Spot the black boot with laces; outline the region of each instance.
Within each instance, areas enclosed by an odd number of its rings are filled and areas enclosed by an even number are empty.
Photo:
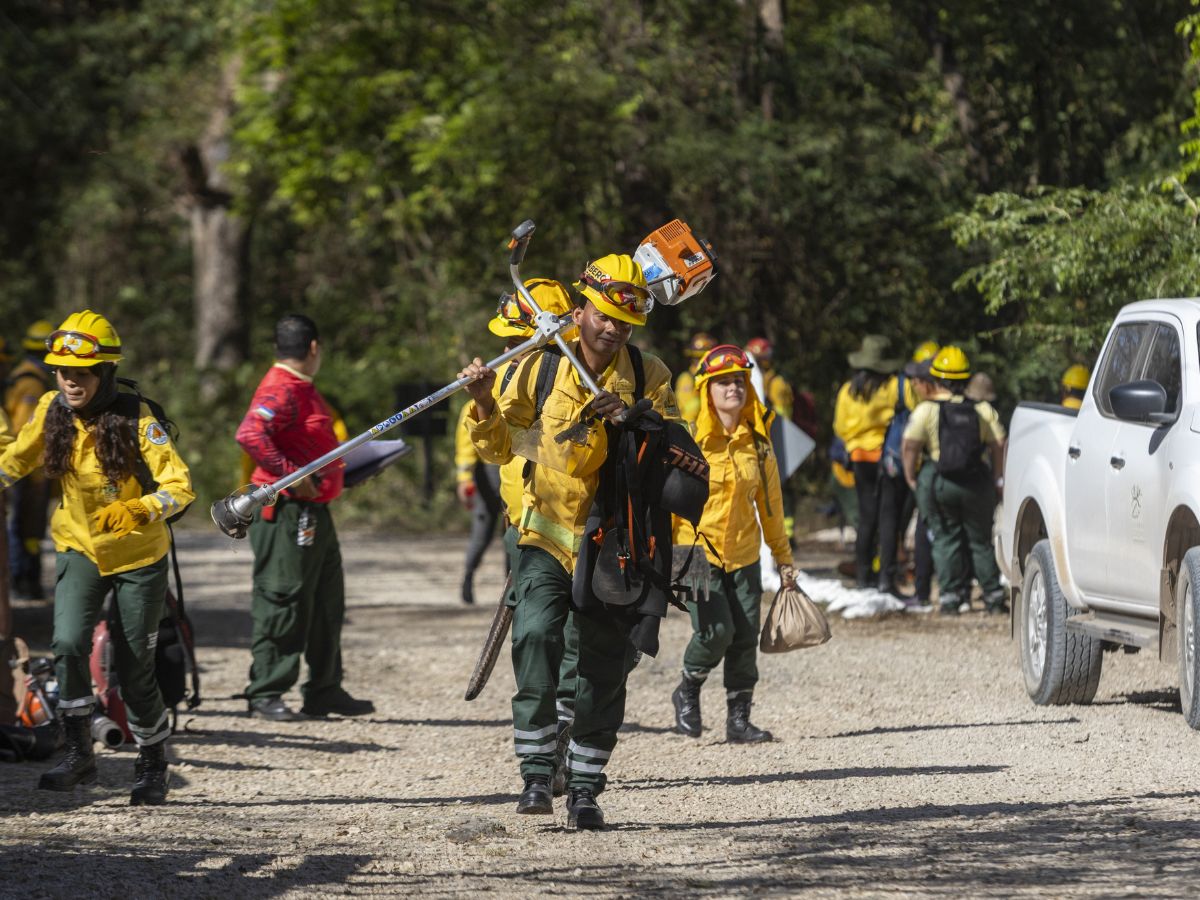
[[[702,730],[702,723],[700,701],[700,695],[703,682],[690,677],[685,673],[671,697],[675,713],[675,727],[678,732],[690,737],[700,737]]]
[[[569,788],[568,793],[568,826],[582,830],[600,830],[604,828],[604,817],[592,790],[587,788]]]
[[[732,696],[727,700],[728,712],[726,736],[729,743],[755,743],[771,741],[773,738],[770,732],[757,728],[749,720],[752,703],[752,692],[746,691]]]
[[[164,804],[168,790],[168,766],[165,755],[165,740],[153,745],[140,747],[134,766],[135,778],[130,800],[131,806],[148,805],[159,805]]]
[[[552,792],[549,777],[544,775],[530,775],[525,777],[525,787],[518,799],[516,812],[520,814],[551,814],[553,810]]]
[[[41,775],[38,784],[39,789],[58,791],[70,791],[78,784],[90,784],[96,781],[97,773],[89,715],[76,716],[62,716],[61,725],[64,730],[65,755],[58,765]]]

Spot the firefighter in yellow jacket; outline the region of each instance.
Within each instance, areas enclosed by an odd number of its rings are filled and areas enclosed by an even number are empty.
[[[518,688],[513,700],[515,746],[525,784],[516,811],[529,814],[552,814],[551,780],[556,771],[556,684],[563,655],[564,624],[571,608],[572,578],[588,516],[608,451],[608,436],[600,420],[617,418],[633,403],[637,377],[627,343],[635,325],[644,324],[650,293],[640,266],[630,256],[612,254],[589,264],[575,286],[580,294],[572,314],[581,336],[572,348],[602,389],[595,399],[566,358],[545,349],[521,362],[497,401],[493,392],[494,374],[477,358],[461,375],[478,379],[468,387],[473,399],[472,437],[483,458],[504,463],[514,452],[534,462],[524,481],[515,582],[517,595],[512,628],[513,663]],[[596,798],[606,784],[604,769],[612,753],[624,713],[626,678],[636,658],[628,633],[617,618],[591,614],[580,620],[579,670],[573,735],[568,746],[568,824],[581,829],[601,829],[605,822]],[[678,419],[668,368],[654,356],[641,354],[645,397],[663,417]],[[543,371],[548,374],[544,403],[537,386]]]
[[[189,472],[160,422],[133,395],[118,393],[115,365],[122,359],[121,340],[104,316],[88,310],[69,316],[47,339],[45,362],[55,368],[57,389],[44,394],[14,442],[0,454],[0,486],[8,487],[41,466],[48,476],[61,479],[63,499],[50,522],[57,554],[53,648],[60,691],[59,708],[65,732],[66,754],[59,764],[41,776],[38,787],[62,792],[97,779],[89,724],[95,701],[88,669],[92,635],[107,593],[113,592],[121,627],[114,636],[116,669],[132,732],[139,747],[131,803],[135,805],[164,803],[167,791],[167,766],[164,749],[171,728],[154,672],[155,645],[167,589],[169,538],[165,521],[194,500]]]
[[[42,599],[41,543],[46,531],[51,484],[41,472],[35,472],[10,489],[9,496],[12,513],[9,525],[9,554],[12,585],[16,595],[32,599]],[[52,370],[44,361],[46,339],[55,327],[47,320],[38,320],[29,326],[22,340],[23,357],[8,375],[4,403],[5,409],[15,429],[19,429],[32,418],[39,399],[53,386],[54,378]]]
[[[674,388],[676,400],[683,418],[689,422],[695,422],[700,406],[700,397],[695,384],[695,373],[701,359],[718,342],[706,332],[698,332],[692,336],[685,354],[691,361],[688,370],[680,373],[676,378]]]
[[[702,729],[700,691],[711,670],[724,659],[724,684],[727,700],[726,739],[732,743],[754,743],[771,740],[770,733],[756,727],[748,720],[758,673],[756,662],[762,588],[759,551],[764,536],[786,587],[794,584],[795,574],[791,549],[786,535],[778,464],[770,440],[770,419],[775,415],[763,406],[749,382],[751,363],[741,348],[721,344],[703,357],[695,377],[701,403],[694,429],[696,440],[710,467],[710,494],[700,522],[708,564],[708,578],[699,577],[699,593],[691,607],[693,634],[684,654],[682,680],[672,695],[677,731],[698,738]],[[678,547],[693,544],[699,539],[690,523],[675,518],[675,542]]]

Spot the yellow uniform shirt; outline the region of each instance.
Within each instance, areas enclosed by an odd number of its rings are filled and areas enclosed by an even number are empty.
[[[581,413],[592,397],[565,356],[561,358],[537,427],[533,428],[537,397],[536,382],[542,353],[535,353],[517,363],[519,369],[501,394],[491,417],[471,424],[472,440],[482,459],[501,465],[513,459],[515,447],[537,459],[523,485],[522,512],[518,523],[520,545],[541,548],[560,562],[568,573],[572,573],[586,523],[599,481],[599,471],[608,454],[607,435],[602,423],[591,423],[581,444],[571,440],[557,441],[555,436],[579,422]],[[679,419],[668,369],[658,358],[643,352],[644,395],[665,418]],[[628,404],[633,404],[635,377],[627,349],[621,348],[609,368],[596,379],[601,388],[618,395]]]
[[[511,524],[518,525],[523,507],[523,472],[526,459],[510,455],[509,459],[500,466],[500,494],[507,518]],[[475,463],[480,460],[480,456],[472,441],[471,427],[475,420],[470,416],[474,404],[468,400],[461,411],[455,435],[456,478],[458,483],[472,481]],[[498,400],[500,391],[504,384],[505,374],[511,366],[517,365],[519,361],[511,361],[497,370],[493,397]]]
[[[52,385],[53,377],[33,360],[26,358],[13,369],[8,379],[9,386],[5,392],[4,407],[14,429],[18,430],[31,419],[40,398]]]
[[[918,442],[928,457],[936,462],[940,456],[940,446],[938,433],[939,419],[939,401],[956,402],[968,402],[964,397],[952,395],[949,391],[941,391],[931,399],[918,404],[911,414],[903,435],[904,440]],[[1004,440],[1005,432],[995,408],[985,401],[978,401],[974,405],[980,421],[980,437],[984,444],[998,443]]]
[[[711,564],[732,571],[758,562],[760,558],[760,538],[765,538],[777,566],[794,564],[791,549],[786,535],[778,464],[768,436],[760,435],[756,438],[751,421],[744,418],[731,435],[719,423],[706,434],[697,434],[697,442],[710,467],[710,494],[701,517],[700,530],[721,557],[716,559],[702,538],[701,543]],[[691,523],[676,517],[674,521],[674,536],[677,547],[690,545],[697,537]]]
[[[899,392],[899,382],[895,376],[890,376],[869,399],[863,400],[852,395],[850,382],[844,383],[838,394],[835,408],[834,431],[843,441],[852,460],[864,459],[870,461],[876,461],[880,458],[888,426],[895,413]],[[910,383],[906,380],[905,403],[911,410],[915,405],[915,397]]]
[[[792,387],[783,377],[773,370],[764,367],[762,371],[767,406],[778,415],[788,420],[792,419],[794,407],[794,392]]]
[[[105,576],[140,568],[160,560],[170,546],[165,521],[195,499],[189,472],[167,435],[144,403],[140,405],[137,436],[141,454],[158,489],[147,495],[136,477],[127,478],[115,486],[104,476],[96,453],[94,436],[79,418],[75,418],[76,436],[72,452],[72,470],[61,478],[63,501],[53,514],[51,532],[57,551],[76,550],[91,559]],[[7,488],[43,464],[44,422],[49,405],[59,394],[52,390],[41,397],[30,420],[0,455],[0,487]],[[152,520],[120,539],[110,533],[93,531],[93,514],[113,501],[139,499],[149,512]]]
[[[692,423],[696,421],[700,406],[700,397],[695,388],[695,375],[694,371],[700,362],[696,361],[690,369],[679,374],[676,378],[674,388],[675,398],[682,417],[685,421]]]

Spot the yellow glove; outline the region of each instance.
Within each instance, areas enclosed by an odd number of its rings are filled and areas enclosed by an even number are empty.
[[[149,512],[139,499],[124,501],[114,501],[98,511],[93,518],[96,530],[111,533],[118,538],[128,535],[139,525],[146,524],[150,518]]]

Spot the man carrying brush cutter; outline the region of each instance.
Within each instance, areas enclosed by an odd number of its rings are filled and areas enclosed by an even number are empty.
[[[476,379],[467,387],[475,404],[470,415],[473,440],[482,458],[503,463],[516,451],[532,461],[525,469],[515,577],[516,605],[512,628],[513,661],[518,690],[513,699],[514,737],[525,785],[516,809],[519,813],[552,814],[551,780],[556,770],[556,691],[564,647],[564,627],[572,602],[572,577],[609,444],[604,420],[619,421],[640,392],[663,417],[679,420],[668,368],[657,358],[626,347],[634,326],[644,324],[650,295],[641,266],[628,256],[613,254],[589,264],[574,286],[579,293],[572,314],[581,336],[571,348],[602,390],[594,398],[565,356],[546,348],[523,360],[497,400],[493,392],[496,375],[478,358],[459,375]],[[636,659],[627,620],[601,609],[579,617],[579,661],[574,730],[567,752],[568,824],[581,829],[603,829],[604,817],[595,799],[607,783],[604,772],[624,716],[626,678]]]

